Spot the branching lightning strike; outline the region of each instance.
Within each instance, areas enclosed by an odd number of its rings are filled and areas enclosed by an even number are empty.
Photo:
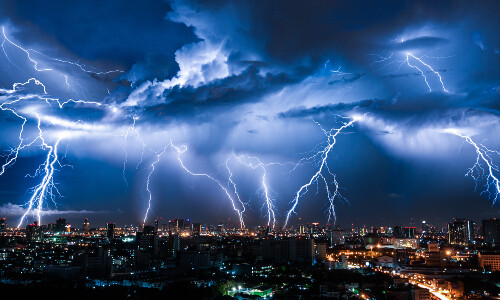
[[[238,155],[233,154],[233,157],[239,162],[244,165],[253,169],[260,169],[262,172],[261,184],[264,198],[265,202],[265,206],[267,210],[267,219],[268,217],[267,225],[274,229],[276,225],[276,220],[275,205],[273,200],[270,195],[270,189],[269,191],[266,175],[267,177],[267,172],[266,167],[277,163],[272,163],[266,164],[262,163],[260,159],[254,156]],[[226,162],[226,166],[229,171],[228,160]],[[235,193],[237,194],[236,190],[236,186],[233,182],[235,189]]]
[[[314,183],[318,183],[318,179],[324,182],[329,202],[328,215],[328,220],[335,219],[334,201],[336,198],[345,199],[339,192],[339,186],[335,176],[329,169],[327,161],[329,154],[336,143],[338,134],[347,128],[353,126],[354,123],[360,120],[363,116],[354,116],[347,122],[343,122],[342,126],[336,129],[325,130],[319,123],[315,122],[321,129],[327,138],[326,146],[324,147],[312,156],[302,159],[299,163],[305,160],[313,160],[319,157],[320,158],[318,170],[314,174],[307,183],[300,187],[291,203],[292,203],[291,209],[287,212],[284,227],[287,226],[291,216],[295,211],[301,197],[308,192],[309,187]],[[324,172],[333,177],[334,190],[332,191]]]
[[[5,159],[0,171],[0,176],[4,174],[6,169],[14,165],[19,156],[20,151],[39,144],[43,150],[48,150],[46,156],[45,161],[36,169],[35,176],[42,176],[41,183],[30,189],[32,194],[29,200],[26,204],[26,209],[19,222],[18,227],[22,226],[27,217],[31,213],[36,214],[38,223],[41,225],[41,219],[43,212],[45,199],[50,199],[55,203],[54,197],[55,197],[54,191],[58,194],[57,188],[54,182],[54,173],[56,169],[56,164],[59,164],[58,147],[61,141],[67,133],[58,136],[55,141],[50,144],[44,137],[44,133],[42,129],[42,119],[50,122],[51,118],[48,116],[42,116],[36,111],[33,116],[37,123],[38,135],[30,140],[24,136],[26,126],[30,116],[23,113],[14,106],[28,100],[41,100],[51,106],[51,103],[57,103],[57,107],[62,108],[69,103],[112,107],[109,105],[93,101],[68,99],[62,102],[60,99],[48,97],[46,87],[38,78],[31,78],[24,82],[14,83],[11,89],[0,88],[0,110],[11,113],[21,120],[21,124],[18,136],[19,143],[5,154]],[[28,60],[33,66],[34,70],[38,72],[55,71],[51,68],[45,68],[39,67],[41,63],[32,56],[33,53],[40,55],[44,54],[32,49],[26,49],[15,43],[7,37],[5,27],[2,27],[3,40],[1,46],[6,59],[13,65],[17,67],[13,62],[7,53],[6,44],[9,44],[25,54]],[[102,72],[86,69],[84,65],[65,60],[46,57],[51,60],[76,66],[81,70],[87,73],[100,74],[104,74],[121,71],[116,71]],[[32,84],[43,88],[43,93],[36,93],[18,94],[27,84]],[[81,121],[72,122],[66,121],[60,121],[61,125],[67,125],[79,127]],[[68,76],[64,74],[65,83],[68,84]],[[112,110],[117,110],[113,106]]]
[[[491,150],[484,145],[476,142],[469,136],[461,133],[455,129],[448,129],[444,131],[453,134],[459,137],[472,146],[473,146],[477,155],[476,160],[472,167],[468,169],[466,176],[470,176],[475,182],[477,188],[481,181],[484,181],[484,188],[481,192],[481,194],[487,194],[489,199],[495,204],[499,197],[500,193],[500,182],[499,178],[500,174],[500,169],[494,162],[492,157],[493,155],[500,156],[500,151]]]

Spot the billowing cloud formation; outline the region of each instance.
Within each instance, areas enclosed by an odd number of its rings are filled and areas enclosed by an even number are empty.
[[[71,210],[41,210],[41,214],[45,216],[50,216],[55,215],[59,216],[82,215],[93,215],[103,213],[108,213],[104,211],[97,211],[81,210],[77,211]],[[11,203],[8,203],[0,206],[0,214],[2,215],[11,217],[12,216],[18,217],[23,215],[25,212],[25,208]],[[33,212],[35,216],[39,212],[35,210]]]
[[[314,175],[321,155],[313,155],[328,142],[321,129],[339,128],[346,119],[357,121],[339,134],[328,156],[328,166],[351,206],[340,206],[339,222],[381,222],[376,215],[394,214],[402,222],[411,217],[429,217],[437,223],[470,212],[477,218],[496,213],[490,207],[495,185],[486,185],[487,193],[474,192],[474,184],[481,186],[494,179],[475,175],[475,180],[463,176],[478,157],[473,145],[456,133],[465,134],[493,151],[498,150],[499,78],[498,4],[494,1],[473,5],[465,1],[402,2],[288,1],[256,1],[241,3],[218,1],[126,2],[121,6],[88,2],[75,6],[60,2],[49,4],[4,2],[1,18],[4,32],[0,61],[1,141],[6,167],[0,186],[10,193],[1,200],[5,203],[25,203],[42,186],[53,192],[47,200],[66,201],[76,210],[141,210],[122,222],[138,222],[148,206],[153,216],[188,217],[210,223],[242,215],[250,225],[268,222],[271,200],[278,224],[282,224],[297,190]],[[326,220],[329,190],[305,193],[295,212],[306,221]],[[58,142],[58,155],[52,180],[44,181],[44,166],[57,159],[49,150]],[[431,205],[448,214],[427,216],[426,206]],[[495,152],[490,152],[492,165],[499,163]],[[250,163],[234,157],[249,157]],[[325,178],[325,187],[334,182]],[[10,151],[21,145],[19,153]],[[25,127],[19,140],[19,129]]]

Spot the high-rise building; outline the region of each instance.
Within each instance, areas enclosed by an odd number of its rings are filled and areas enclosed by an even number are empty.
[[[431,226],[424,220],[425,221],[422,221],[421,225],[422,235],[424,236],[430,234],[430,230]]]
[[[330,232],[330,246],[342,245],[345,244],[345,240],[343,231],[340,229],[335,229]]]
[[[454,221],[448,224],[448,243],[455,245],[467,245],[473,241],[474,241],[474,235],[473,224],[471,221],[463,219],[458,219],[454,218]]]
[[[159,220],[160,219],[156,218],[154,224],[155,231],[158,232],[159,230]]]
[[[154,226],[145,225],[142,232],[138,232],[136,238],[136,244],[137,248],[136,253],[136,263],[139,265],[147,265],[153,262],[156,257],[158,253],[158,237],[157,233],[154,228]]]
[[[202,224],[200,223],[193,223],[192,226],[192,232],[193,236],[200,236],[202,231]]]
[[[180,249],[180,239],[179,235],[175,234],[171,234],[169,235],[168,244],[168,256],[172,258],[176,258]]]
[[[67,224],[66,219],[60,218],[58,220],[57,218],[54,228],[54,232],[62,233],[67,231]]]
[[[500,244],[500,219],[494,218],[486,220],[482,220],[482,228],[484,240],[485,243],[490,245],[495,244]]]
[[[416,236],[416,228],[414,227],[405,227],[403,233],[404,231],[404,238],[409,239],[414,239]]]
[[[177,233],[178,233],[185,230],[191,230],[191,227],[189,219],[186,220],[182,219],[175,219],[169,221],[169,231],[171,231]]]
[[[264,261],[279,263],[296,262],[313,264],[315,253],[314,239],[302,239],[292,238],[283,240],[266,239],[262,241],[262,256]]]
[[[26,230],[26,238],[30,241],[38,241],[42,240],[42,231],[40,226],[38,226],[36,221],[32,224],[27,225]]]
[[[109,239],[113,239],[115,235],[115,223],[107,223],[107,236]]]
[[[90,228],[90,225],[87,218],[86,219],[85,217],[84,222],[82,226],[82,230],[84,233],[88,233]]]
[[[7,225],[5,216],[4,218],[0,219],[0,232],[2,232],[6,231]]]
[[[400,226],[395,226],[393,229],[393,237],[399,239],[405,238],[405,236],[403,228]]]

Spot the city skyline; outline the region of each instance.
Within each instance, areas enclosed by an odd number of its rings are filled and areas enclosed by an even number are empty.
[[[499,102],[500,98],[500,41],[497,34],[499,5],[493,0],[474,5],[465,1],[409,2],[394,1],[389,3],[319,1],[314,4],[296,1],[238,3],[183,1],[124,2],[119,10],[113,3],[82,2],[71,6],[63,0],[48,3],[9,1],[0,3],[1,44],[0,61],[0,215],[21,228],[37,220],[46,225],[60,216],[79,226],[84,217],[94,223],[151,225],[156,217],[191,219],[211,225],[229,219],[239,227],[271,226],[284,227],[310,222],[391,226],[427,221],[442,226],[454,217],[481,221],[498,217],[500,146]]]

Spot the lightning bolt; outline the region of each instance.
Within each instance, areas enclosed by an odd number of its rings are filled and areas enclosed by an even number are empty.
[[[100,71],[94,68],[78,62],[73,62],[69,60],[62,59],[49,57],[46,55],[36,50],[32,49],[26,49],[19,45],[15,43],[7,37],[6,31],[4,26],[2,26],[2,33],[4,38],[1,45],[3,50],[4,54],[10,63],[15,66],[15,65],[9,57],[5,48],[5,44],[6,42],[16,48],[25,53],[28,59],[33,65],[34,69],[39,72],[50,71],[55,71],[51,68],[39,68],[39,62],[32,57],[33,53],[43,56],[48,59],[54,61],[61,63],[68,64],[74,66],[78,68],[82,71],[86,73],[98,75],[104,75],[112,73],[123,73],[124,71],[120,70],[116,70]],[[67,75],[64,75],[66,84],[69,85]]]
[[[385,63],[384,68],[390,65],[395,64],[399,64],[399,67],[393,72],[398,72],[405,65],[412,69],[416,69],[421,76],[422,76],[427,87],[429,92],[433,92],[427,73],[431,73],[436,76],[440,84],[441,89],[446,93],[451,93],[445,86],[442,75],[426,61],[424,61],[424,57],[427,58],[438,59],[447,58],[449,57],[431,57],[426,55],[422,56],[418,56],[407,50],[404,54],[404,59],[400,60],[396,59],[397,54],[391,53],[387,57],[377,54],[370,54],[367,56],[374,56],[377,60],[371,62],[370,66],[380,63]],[[401,39],[400,42],[403,43],[405,39]]]
[[[42,100],[50,106],[54,103],[61,109],[68,103],[92,105],[97,107],[106,106],[116,112],[118,108],[112,106],[93,101],[79,100],[70,99],[63,101],[57,98],[47,97],[48,93],[46,87],[41,81],[36,78],[31,78],[24,82],[14,83],[11,89],[0,88],[0,110],[11,113],[21,121],[17,145],[8,151],[0,170],[0,176],[4,174],[8,168],[13,166],[17,160],[21,151],[35,145],[39,142],[42,149],[48,151],[44,161],[37,169],[33,176],[27,175],[31,177],[42,176],[41,182],[30,190],[32,193],[30,198],[26,205],[26,209],[17,226],[20,227],[30,213],[37,214],[38,224],[42,225],[41,218],[43,213],[44,205],[46,199],[51,199],[54,203],[55,193],[60,195],[54,182],[54,173],[56,169],[56,164],[62,166],[59,161],[58,151],[58,147],[62,139],[68,134],[67,132],[57,137],[55,142],[50,143],[45,139],[41,124],[43,120],[59,126],[77,128],[85,128],[85,124],[81,124],[81,120],[74,122],[62,120],[57,120],[53,117],[40,115],[36,111],[34,114],[37,124],[38,135],[30,140],[24,136],[25,129],[30,118],[30,116],[23,113],[16,109],[16,104],[22,104],[22,102],[32,100]],[[6,33],[5,27],[2,27],[3,40],[1,44],[4,55],[11,64],[17,67],[7,54],[6,45],[10,45],[25,54],[28,61],[32,64],[35,71],[40,72],[57,71],[51,68],[46,68],[40,67],[41,63],[34,58],[33,54],[45,55],[33,49],[26,49],[10,40]],[[76,66],[83,72],[97,74],[107,74],[113,72],[122,72],[117,70],[102,72],[88,69],[85,65],[65,60],[58,59],[45,56],[46,58],[60,63],[64,63]],[[22,96],[17,93],[21,91],[29,84],[33,84],[42,87],[44,93],[29,93]],[[68,76],[64,74],[65,85],[69,85]]]
[[[43,137],[43,133],[41,127],[40,120],[38,117],[38,129],[39,133],[38,138],[41,140],[43,149],[49,149],[44,163],[39,168],[35,174],[36,175],[41,172],[38,171],[43,169],[43,177],[41,183],[33,188],[33,193],[27,204],[27,208],[20,220],[17,227],[19,228],[23,223],[28,214],[36,207],[36,211],[38,223],[41,225],[41,214],[43,209],[44,199],[48,197],[53,200],[54,196],[52,190],[56,189],[53,178],[55,169],[54,165],[58,160],[58,146],[62,138],[58,138],[54,144],[55,145],[48,145]]]
[[[165,146],[160,152],[156,154],[156,158],[151,165],[150,171],[148,174],[147,179],[146,188],[148,195],[148,204],[145,215],[143,221],[143,226],[145,225],[148,218],[149,211],[151,206],[152,197],[152,193],[150,189],[150,179],[155,170],[155,165],[159,162],[161,158],[165,153],[168,147],[169,146]]]
[[[262,163],[259,158],[254,156],[240,155],[238,156],[233,153],[233,157],[239,162],[244,165],[253,169],[253,170],[258,169],[262,170],[261,184],[264,198],[265,202],[265,206],[267,210],[267,218],[268,216],[267,226],[271,226],[274,230],[276,223],[276,217],[274,201],[270,196],[270,194],[266,178],[267,174],[266,167],[277,163],[272,163],[266,164]],[[226,162],[226,167],[230,173],[228,163],[229,158]],[[235,190],[236,195],[238,195],[236,191],[236,185],[233,183]],[[245,162],[249,160],[251,162]]]
[[[489,199],[495,204],[499,197],[500,191],[500,181],[498,177],[499,167],[494,162],[492,158],[493,155],[500,156],[500,152],[493,150],[491,150],[482,144],[476,142],[469,136],[462,134],[457,129],[446,129],[445,132],[453,134],[459,137],[472,146],[473,146],[477,155],[476,160],[472,167],[468,169],[466,176],[470,176],[475,181],[476,187],[483,179],[485,182],[484,189],[480,194],[487,194]]]
[[[177,159],[181,167],[189,174],[195,176],[200,176],[205,177],[216,183],[224,192],[231,203],[234,210],[237,214],[239,219],[240,224],[240,228],[245,228],[245,224],[244,222],[243,215],[245,211],[245,204],[241,200],[237,193],[235,193],[237,199],[232,195],[228,188],[224,186],[221,182],[212,176],[208,174],[204,173],[198,173],[194,172],[187,168],[182,159],[181,155],[187,151],[187,146],[183,145],[179,147],[174,145],[171,140],[169,146],[177,152]],[[229,179],[233,186],[236,190],[235,184],[232,180],[232,174],[230,170],[229,171],[230,174]],[[236,202],[239,202],[241,206],[241,209],[237,207]]]
[[[125,156],[123,164],[122,176],[126,186],[128,186],[128,183],[126,175],[126,167],[128,160],[128,155],[127,146],[128,138],[131,132],[136,132],[139,137],[135,127],[138,117],[134,116],[132,125],[128,128],[124,136],[124,141],[123,150],[125,154]]]
[[[410,63],[410,57],[416,60],[426,67],[433,73],[437,76],[441,84],[441,86],[444,92],[449,93],[449,92],[445,87],[442,77],[439,72],[438,72],[432,68],[429,64],[425,63],[422,59],[416,56],[409,52],[407,52],[406,55],[406,59],[405,61],[408,66],[415,69],[419,71],[423,77],[426,84],[429,90],[429,92],[432,92],[432,90],[427,78],[427,77],[423,71],[418,67],[417,66]]]
[[[308,192],[310,186],[314,183],[318,184],[318,180],[321,180],[325,185],[328,198],[330,204],[328,211],[328,218],[335,218],[334,201],[336,197],[340,197],[344,199],[339,192],[339,186],[335,176],[329,169],[327,162],[328,156],[332,149],[336,143],[338,134],[347,128],[352,126],[356,122],[360,120],[363,116],[354,116],[347,122],[342,122],[342,126],[336,129],[325,130],[319,123],[315,122],[321,129],[327,138],[326,146],[324,147],[312,156],[301,160],[299,163],[305,160],[310,160],[319,157],[320,159],[319,165],[317,170],[307,183],[303,185],[298,189],[294,198],[291,203],[292,203],[291,209],[287,212],[284,227],[286,227],[292,214],[294,213],[301,197]],[[331,191],[327,180],[324,173],[325,172],[333,177],[335,189]]]

